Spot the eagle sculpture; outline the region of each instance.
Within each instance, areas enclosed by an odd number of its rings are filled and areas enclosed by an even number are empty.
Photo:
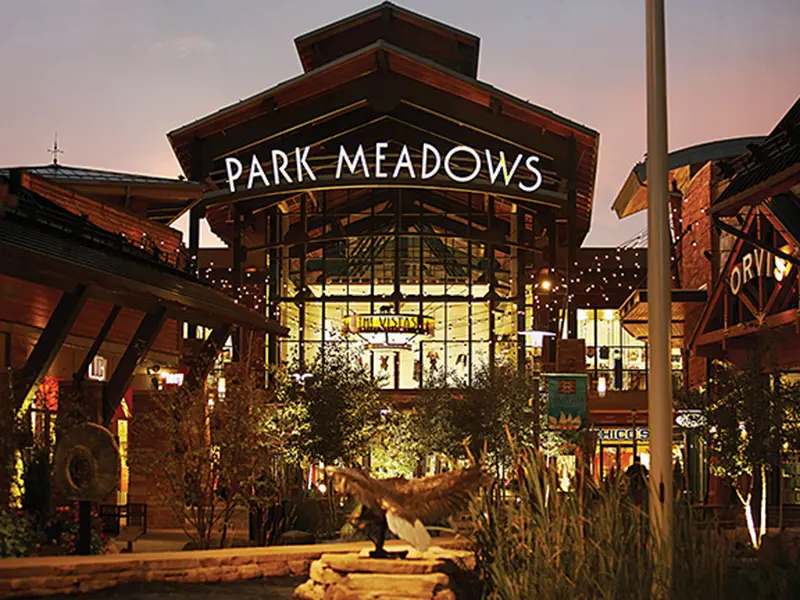
[[[434,522],[445,519],[466,506],[472,494],[489,481],[483,469],[476,467],[452,471],[429,477],[409,480],[404,478],[376,479],[369,476],[359,469],[327,467],[325,472],[334,479],[338,491],[352,495],[362,506],[359,518],[363,521],[378,521],[379,530],[375,542],[376,547],[369,555],[374,558],[386,558],[406,555],[391,555],[383,549],[387,529],[423,553],[431,544],[431,538],[422,521]]]

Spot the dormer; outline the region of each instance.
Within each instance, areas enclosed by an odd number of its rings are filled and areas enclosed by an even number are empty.
[[[376,6],[303,35],[294,40],[304,71],[308,72],[367,46],[377,41],[382,40],[464,75],[475,78],[477,74],[480,39],[476,36],[387,2]]]

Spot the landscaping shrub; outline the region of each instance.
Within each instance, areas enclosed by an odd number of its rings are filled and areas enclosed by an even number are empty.
[[[0,511],[0,557],[22,557],[30,555],[38,547],[40,539],[33,521],[28,516],[25,512],[19,510],[8,509]]]

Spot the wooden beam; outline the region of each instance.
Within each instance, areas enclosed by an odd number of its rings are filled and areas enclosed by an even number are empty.
[[[84,285],[77,285],[70,291],[64,293],[32,350],[15,385],[14,395],[17,400],[17,417],[21,415],[27,410],[46,374],[55,359],[78,317],[88,297],[88,288]]]
[[[73,376],[73,380],[76,384],[80,384],[83,380],[91,364],[105,340],[121,310],[120,305],[114,305],[111,310],[107,318],[80,366]]]
[[[753,238],[744,231],[736,228],[724,222],[717,216],[713,216],[712,219],[716,227],[757,248],[764,250],[789,262],[800,268],[800,259],[784,252],[777,248],[773,247],[768,244]]]
[[[133,377],[134,371],[148,353],[156,339],[166,319],[166,308],[160,307],[154,311],[146,314],[139,326],[104,390],[103,407],[103,424],[108,427]]]
[[[185,379],[184,387],[189,393],[201,389],[217,357],[222,350],[225,343],[233,329],[233,325],[225,325],[214,328],[205,342],[198,355],[192,359],[189,371]]]
[[[299,107],[282,110],[279,118],[273,113],[266,114],[230,128],[221,134],[215,134],[207,138],[204,150],[215,159],[231,155],[267,141],[283,137],[303,127],[316,124],[349,112],[366,105],[366,99],[371,89],[380,84],[380,76],[371,75],[328,95],[305,102]]]

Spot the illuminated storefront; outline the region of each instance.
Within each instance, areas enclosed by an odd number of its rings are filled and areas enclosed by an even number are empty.
[[[597,261],[597,252],[580,249],[590,223],[599,137],[595,131],[485,84],[477,78],[479,38],[386,2],[294,40],[305,73],[171,132],[168,136],[188,178],[209,184],[203,200],[191,211],[190,247],[196,255],[200,217],[231,247],[227,273],[208,265],[220,287],[289,328],[288,339],[265,341],[267,363],[308,365],[345,346],[391,390],[413,390],[442,375],[469,379],[482,364],[508,363],[540,369],[549,361],[532,331],[579,337],[578,307],[615,308],[623,298],[610,298],[601,281],[614,269],[614,293],[629,292],[635,256],[626,257],[624,275],[617,256]],[[600,348],[595,370],[613,373],[613,360]],[[243,350],[241,338],[233,343],[234,360]],[[627,348],[628,340],[613,340],[614,348]]]

